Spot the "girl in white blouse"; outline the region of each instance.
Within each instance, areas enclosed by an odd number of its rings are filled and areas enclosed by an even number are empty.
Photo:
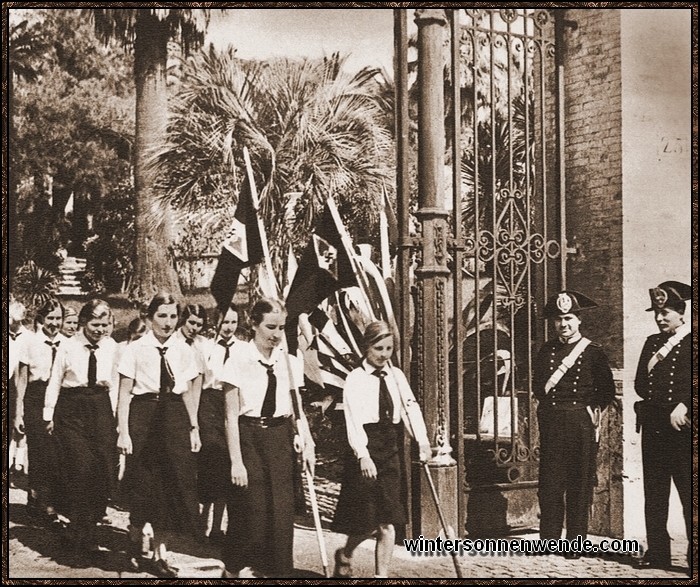
[[[332,530],[349,535],[345,547],[337,550],[335,557],[335,577],[352,577],[352,558],[355,548],[370,536],[376,536],[375,577],[388,577],[395,538],[395,525],[406,523],[406,505],[401,498],[402,470],[399,453],[401,423],[418,444],[421,461],[427,461],[432,455],[422,414],[403,372],[389,364],[394,348],[393,333],[385,322],[373,322],[367,327],[362,340],[363,364],[348,375],[343,392],[343,401],[348,441],[352,452],[346,461],[343,482]]]
[[[17,401],[15,419],[15,430],[22,434],[26,432],[29,465],[29,491],[27,507],[28,513],[40,517],[48,516],[50,522],[58,526],[63,524],[58,515],[62,493],[60,489],[60,474],[55,439],[48,433],[43,417],[43,411],[46,388],[59,347],[67,339],[60,333],[64,310],[62,305],[55,299],[50,299],[40,307],[35,318],[36,332],[27,335],[20,348],[19,365],[16,374]]]
[[[147,313],[152,331],[125,347],[119,361],[120,384],[118,406],[118,449],[127,457],[124,487],[129,497],[130,507],[131,566],[136,571],[142,562],[141,556],[149,550],[149,533],[153,531],[155,571],[159,576],[172,577],[178,574],[168,565],[162,534],[163,530],[174,530],[197,536],[201,535],[196,488],[196,454],[201,446],[197,421],[197,407],[192,388],[193,382],[199,374],[194,352],[190,346],[172,336],[178,322],[179,307],[171,294],[159,293],[150,302]]]
[[[116,477],[116,425],[113,406],[110,400],[110,389],[116,386],[116,342],[106,335],[112,314],[109,304],[96,298],[85,304],[78,315],[78,322],[83,329],[62,343],[54,363],[45,395],[43,417],[49,431],[53,431],[59,451],[66,513],[70,519],[69,538],[76,549],[97,550],[95,527],[104,514],[112,485],[112,479]]]
[[[198,490],[202,511],[203,523],[207,525],[211,510],[212,522],[209,540],[214,543],[223,542],[222,522],[226,501],[231,488],[231,462],[228,450],[225,427],[225,406],[223,384],[220,378],[224,365],[232,354],[237,352],[241,343],[235,335],[239,322],[239,312],[237,306],[231,305],[225,313],[220,323],[217,337],[208,348],[202,393],[199,406],[198,415],[202,445],[198,458]]]
[[[227,577],[291,577],[293,572],[294,504],[294,437],[293,420],[295,412],[290,388],[303,382],[303,365],[297,357],[288,355],[282,346],[287,313],[283,304],[276,300],[262,299],[253,306],[250,317],[255,337],[249,343],[240,343],[225,365],[220,378],[224,385],[225,394],[227,440],[231,461],[231,478],[233,485],[228,503],[229,523],[226,543],[222,552]],[[313,471],[315,449],[303,411],[297,415],[305,463]]]

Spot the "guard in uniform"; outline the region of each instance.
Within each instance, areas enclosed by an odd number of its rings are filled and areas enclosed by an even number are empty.
[[[545,308],[545,318],[552,319],[557,337],[543,344],[534,364],[533,391],[539,402],[538,413],[540,437],[539,499],[541,513],[540,534],[542,539],[560,539],[566,511],[566,534],[568,541],[587,534],[589,508],[596,479],[596,459],[601,413],[614,398],[615,390],[612,373],[605,353],[600,346],[583,337],[580,332],[580,312],[598,305],[579,292],[563,291],[550,298]],[[580,552],[565,552],[566,558],[579,558]]]
[[[660,332],[648,337],[641,353],[635,380],[635,391],[643,400],[635,405],[637,416],[637,429],[641,427],[647,539],[647,552],[636,562],[639,567],[667,568],[671,566],[670,540],[667,528],[671,479],[675,484],[683,507],[688,541],[688,565],[691,557],[692,529],[692,432],[690,421],[692,378],[692,341],[690,325],[684,322],[685,300],[691,299],[692,291],[690,286],[679,282],[667,281],[650,290],[651,306],[647,311],[653,311]]]

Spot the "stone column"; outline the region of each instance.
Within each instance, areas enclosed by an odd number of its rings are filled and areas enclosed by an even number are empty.
[[[416,274],[418,285],[416,355],[418,367],[417,389],[434,453],[429,466],[446,522],[457,530],[457,469],[449,439],[449,395],[447,289],[449,270],[447,266],[448,222],[449,213],[445,207],[444,176],[445,137],[444,114],[444,81],[443,44],[447,21],[443,9],[418,9],[415,15],[418,31],[419,118],[418,181],[419,208],[417,215],[421,225],[420,246],[420,258]],[[421,473],[419,490],[420,500],[420,520],[413,532],[432,539],[441,531],[441,524],[428,481],[425,475]]]

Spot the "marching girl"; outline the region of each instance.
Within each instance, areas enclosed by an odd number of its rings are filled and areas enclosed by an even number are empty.
[[[16,374],[19,364],[23,342],[29,337],[30,332],[23,324],[26,314],[26,307],[17,300],[12,299],[9,304],[8,311],[9,336],[8,347],[9,408],[10,418],[14,418],[17,412],[16,407],[17,401]],[[24,472],[26,461],[26,438],[13,429],[10,445],[8,462],[10,466],[10,472]]]
[[[194,351],[184,342],[173,336],[180,313],[176,300],[169,293],[158,293],[148,305],[147,315],[151,331],[125,347],[119,362],[120,385],[117,411],[119,432],[117,447],[127,458],[124,485],[130,504],[130,519],[131,565],[137,570],[153,545],[155,573],[165,577],[175,577],[177,573],[167,562],[163,531],[173,530],[199,537],[196,467],[196,453],[201,446],[197,421],[197,407],[192,384],[199,374]]]
[[[66,513],[70,519],[70,537],[76,549],[97,550],[95,530],[105,511],[116,472],[116,456],[114,450],[116,439],[116,424],[109,390],[116,386],[116,342],[106,335],[112,314],[110,306],[102,300],[96,299],[85,304],[79,313],[78,320],[82,330],[61,344],[45,394],[43,416],[49,432],[54,434],[60,459]]]
[[[402,466],[399,453],[401,422],[419,445],[421,461],[427,461],[432,455],[422,414],[403,372],[399,369],[388,364],[393,354],[394,342],[392,331],[386,323],[377,321],[368,325],[362,339],[363,363],[348,375],[343,392],[343,400],[348,440],[352,453],[346,462],[342,486],[333,524],[333,531],[348,534],[346,545],[335,552],[335,577],[352,577],[352,558],[356,547],[372,535],[376,538],[375,561],[375,578],[388,578],[395,538],[395,525],[406,523],[406,505],[401,498]]]
[[[47,515],[49,521],[59,526],[64,524],[55,509],[60,496],[59,484],[60,480],[54,438],[48,433],[43,418],[43,411],[46,388],[59,347],[66,339],[60,332],[63,320],[63,307],[57,300],[51,299],[39,308],[35,319],[36,333],[27,334],[20,349],[19,366],[16,375],[17,401],[15,419],[15,430],[21,434],[26,434],[29,463],[29,492],[27,505],[28,513],[40,516]]]
[[[233,347],[240,343],[234,334],[239,324],[239,313],[236,306],[231,305],[226,312],[220,324],[218,336],[209,350],[198,414],[202,447],[198,457],[198,482],[199,500],[203,506],[202,513],[204,526],[208,523],[209,511],[212,510],[212,525],[209,537],[210,541],[215,542],[222,539],[221,527],[226,500],[231,488],[231,462],[228,450],[225,427],[225,408],[223,384],[219,378],[224,365],[235,351]]]
[[[221,377],[225,389],[226,427],[227,440],[231,461],[231,478],[233,486],[228,503],[229,525],[226,543],[222,553],[227,577],[291,577],[293,572],[295,440],[303,444],[305,464],[313,471],[314,447],[304,414],[298,414],[301,438],[295,438],[293,425],[294,409],[291,388],[290,365],[295,383],[303,380],[303,366],[297,358],[287,355],[282,345],[287,312],[281,301],[262,299],[253,306],[250,317],[254,336],[250,342],[240,343],[225,365]]]
[[[61,333],[64,337],[69,338],[73,337],[76,333],[78,329],[78,321],[79,323],[78,313],[74,307],[66,305],[64,308],[64,315],[61,329]]]

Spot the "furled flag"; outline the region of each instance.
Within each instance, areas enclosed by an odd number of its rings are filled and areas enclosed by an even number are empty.
[[[298,268],[286,299],[286,305],[288,313],[287,326],[287,338],[290,352],[295,352],[297,345],[297,325],[299,314],[309,313],[322,301],[339,289],[358,285],[349,251],[341,235],[344,228],[337,225],[336,217],[330,208],[335,204],[329,200],[315,227],[310,240],[299,262]]]
[[[215,300],[220,311],[225,312],[231,303],[236,290],[241,270],[246,267],[260,263],[264,258],[262,238],[260,232],[256,209],[251,188],[252,177],[247,173],[241,189],[232,227],[226,238],[221,251],[215,273],[210,284],[210,291]]]

